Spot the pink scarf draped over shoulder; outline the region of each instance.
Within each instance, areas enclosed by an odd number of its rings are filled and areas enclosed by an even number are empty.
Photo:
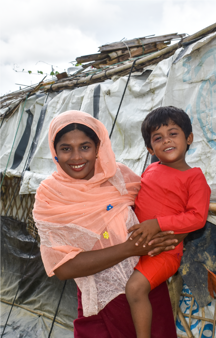
[[[41,253],[43,262],[48,276],[52,276],[55,269],[74,257],[81,252],[99,249],[121,243],[127,239],[127,230],[126,225],[129,215],[129,206],[133,206],[135,198],[140,188],[140,178],[124,165],[116,163],[107,131],[104,125],[98,120],[94,118],[89,114],[78,111],[67,111],[54,118],[51,123],[49,129],[49,145],[53,160],[57,167],[57,171],[41,183],[36,194],[33,214],[39,234],[41,243]],[[94,130],[100,140],[100,145],[97,159],[96,160],[94,176],[88,180],[74,179],[66,174],[60,166],[55,160],[56,153],[54,147],[54,141],[57,133],[63,128],[72,123],[78,123],[83,124]],[[112,208],[107,210],[109,204]]]

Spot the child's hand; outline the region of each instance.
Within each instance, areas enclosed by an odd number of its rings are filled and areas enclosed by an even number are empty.
[[[129,229],[128,228],[128,232],[133,232],[129,239],[133,240],[136,236],[141,235],[135,244],[137,246],[141,243],[143,242],[143,247],[145,247],[152,238],[155,235],[159,232],[161,231],[158,223],[157,219],[151,219],[153,220],[148,220],[141,223],[133,226]]]

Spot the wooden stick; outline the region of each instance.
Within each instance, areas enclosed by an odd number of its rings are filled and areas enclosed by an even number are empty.
[[[214,323],[214,320],[209,318],[201,317],[202,316],[191,315],[192,320],[193,319],[197,319],[203,321],[209,322],[210,323]],[[183,314],[183,316],[189,318],[189,314]]]
[[[209,206],[209,211],[211,211],[216,212],[216,203],[210,203]]]
[[[155,44],[152,43],[145,46],[145,48],[142,47],[130,48],[127,50],[117,50],[112,52],[108,54],[104,54],[105,59],[101,57],[101,58],[93,62],[87,63],[81,66],[84,68],[88,68],[86,67],[92,66],[99,69],[107,65],[111,65],[128,60],[130,57],[134,57],[143,55],[160,50],[167,47],[168,46],[164,42],[160,42]],[[79,58],[79,61],[86,62],[88,59],[88,61],[93,60],[93,57],[97,54],[92,54],[92,58],[91,59],[91,55],[85,57],[87,58],[85,60],[84,57]],[[78,57],[77,60],[78,62]]]
[[[97,54],[93,54],[81,56],[76,58],[77,63],[84,63],[94,61],[100,60],[105,58],[109,55],[106,53],[95,53]]]
[[[178,315],[185,330],[187,334],[188,338],[193,338],[193,335],[189,327],[187,322],[184,317],[179,307],[178,311]]]
[[[202,337],[203,330],[205,325],[205,323],[206,322],[202,321],[202,324],[199,337],[200,338]],[[206,315],[205,314],[204,308],[202,308],[202,316]]]
[[[213,337],[211,338],[214,338],[215,334],[214,333],[215,333],[216,319],[216,304],[215,302],[215,306],[214,317],[213,328]],[[216,338],[216,337],[215,336],[215,338]]]
[[[189,314],[189,327],[191,327],[191,317],[194,303],[194,297],[192,297],[190,309]]]
[[[137,38],[130,40],[126,40],[122,42],[115,42],[110,44],[104,45],[103,45],[98,49],[102,52],[112,51],[122,49],[126,49],[130,47],[136,47],[146,45],[146,44],[160,42],[169,41],[173,39],[182,38],[186,35],[185,34],[181,34],[173,33],[174,34],[169,34],[160,36],[156,36],[148,38],[143,37],[141,38]]]

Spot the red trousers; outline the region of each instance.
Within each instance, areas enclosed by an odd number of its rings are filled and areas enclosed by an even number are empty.
[[[97,315],[85,317],[83,315],[81,300],[81,293],[78,289],[78,317],[74,322],[74,338],[137,338],[132,320],[129,305],[124,294],[120,295],[113,300]],[[151,338],[177,338],[176,331],[170,300],[166,283],[165,282],[160,285],[150,292],[149,297],[152,307],[153,312],[152,321],[152,329]]]

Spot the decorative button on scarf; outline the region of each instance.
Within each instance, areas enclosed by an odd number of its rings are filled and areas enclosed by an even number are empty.
[[[103,236],[105,239],[109,239],[109,235],[107,231],[106,230],[103,234]]]
[[[110,203],[107,207],[107,211],[111,210],[113,207]]]

